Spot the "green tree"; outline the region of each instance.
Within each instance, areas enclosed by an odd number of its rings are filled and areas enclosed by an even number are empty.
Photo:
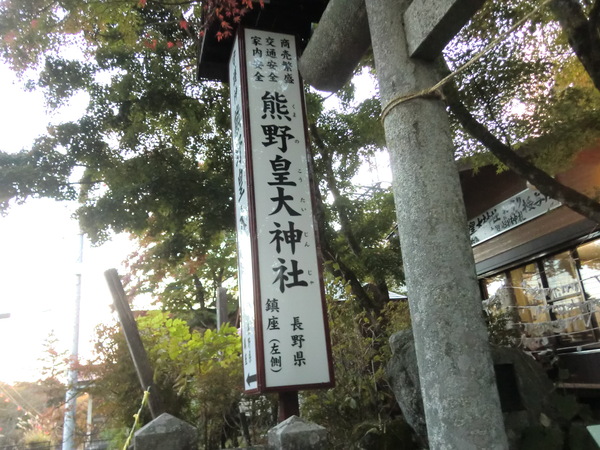
[[[215,289],[232,276],[233,210],[227,87],[209,83],[199,84],[194,78],[196,30],[201,29],[197,19],[201,4],[177,5],[160,2],[118,2],[116,9],[85,3],[39,5],[16,1],[3,6],[0,32],[10,37],[3,42],[3,55],[18,70],[39,63],[40,75],[31,87],[44,90],[50,107],[62,106],[78,89],[88,93],[90,101],[86,113],[78,121],[51,126],[46,135],[35,140],[31,149],[15,154],[0,153],[0,199],[4,208],[33,196],[49,196],[60,199],[79,197],[81,204],[78,214],[82,226],[93,241],[101,242],[113,232],[127,231],[137,236],[142,248],[132,260],[131,288],[162,292],[161,299],[171,310],[197,307],[196,320],[206,321],[204,307],[212,301]],[[348,103],[345,113],[320,115],[322,98],[311,94],[309,115],[320,125],[312,128],[314,136],[328,141],[329,148],[320,147],[316,165],[328,174],[323,189],[336,188],[336,208],[325,207],[331,220],[348,216],[346,205],[352,197],[368,199],[364,192],[356,192],[349,181],[365,158],[370,158],[381,139],[377,102],[370,100],[354,108]],[[357,244],[370,246],[370,254],[386,245],[374,234],[388,235],[393,220],[388,213],[389,223],[380,220],[377,228],[362,227],[372,233],[363,244],[360,236],[350,241],[354,259],[359,261]],[[85,46],[85,62],[67,59],[58,49],[70,39],[79,38]],[[384,277],[378,274],[376,282],[385,297]],[[327,259],[341,253],[333,242]],[[355,276],[357,293],[366,281]],[[343,234],[352,235],[346,220]],[[381,268],[372,257],[370,267]],[[361,219],[357,207],[352,219]],[[344,144],[345,135],[355,137]],[[332,228],[332,241],[338,232]],[[368,305],[364,292],[360,297]]]
[[[37,20],[47,22],[44,44],[24,55],[4,47],[14,66],[41,61],[39,79],[31,87],[45,91],[49,105],[60,108],[77,89],[89,94],[89,106],[80,120],[53,126],[28,149],[16,154],[1,154],[0,189],[5,207],[33,196],[80,199],[79,220],[92,240],[101,241],[114,232],[127,231],[137,237],[141,249],[130,258],[126,283],[130,293],[151,292],[174,317],[157,316],[139,321],[142,335],[156,368],[156,376],[171,412],[200,426],[206,447],[214,446],[221,438],[223,417],[238,421],[234,406],[240,399],[241,367],[206,366],[199,359],[201,340],[213,336],[211,303],[217,287],[231,287],[235,257],[233,230],[232,178],[227,87],[210,83],[198,84],[190,67],[195,65],[194,39],[186,33],[197,26],[188,16],[187,31],[171,18],[183,14],[181,6],[153,3],[122,2],[118,19],[100,6],[75,3],[64,6],[63,21],[76,17],[82,22],[78,36],[86,45],[85,63],[53,51],[66,36],[63,23],[54,25],[46,9]],[[386,313],[387,286],[398,286],[402,280],[398,245],[385,240],[393,227],[393,202],[389,188],[357,186],[352,180],[363,163],[374,157],[382,142],[378,103],[371,99],[357,104],[350,85],[341,96],[343,110],[325,112],[321,95],[307,93],[312,136],[317,143],[314,159],[317,181],[323,197],[319,206],[327,267],[335,274],[350,280],[350,289],[370,320],[359,328],[366,338],[384,328],[378,317]],[[97,345],[102,358],[94,370],[94,378],[99,380],[93,397],[104,399],[98,407],[110,421],[118,437],[139,404],[130,400],[132,391],[141,394],[121,335],[115,328],[103,327]],[[250,413],[247,437],[254,442],[273,423],[272,402],[267,398],[244,399]],[[5,17],[15,12],[29,7],[13,1]],[[236,346],[225,340],[219,348],[227,354]],[[383,351],[384,339],[369,344]],[[381,360],[376,369],[381,383]],[[333,204],[325,195],[334,192]]]
[[[93,397],[95,414],[107,420],[103,436],[109,440],[114,437],[122,439],[120,449],[127,436],[126,428],[131,426],[133,416],[137,411],[143,395],[124,337],[117,325],[104,325],[97,326],[94,345],[97,357],[91,365],[85,367],[82,373],[83,377],[98,380],[90,389],[90,393]],[[141,420],[146,422],[151,419],[148,411],[144,409]]]
[[[152,311],[137,320],[141,336],[155,372],[154,377],[163,397],[167,411],[197,427],[201,437],[202,448],[210,449],[239,444],[245,434],[240,419],[238,405],[242,399],[243,381],[241,357],[241,340],[236,328],[224,326],[218,330],[191,328],[188,323],[165,312]],[[137,392],[141,401],[142,393],[121,332],[115,327],[100,327],[97,344],[99,362],[90,368],[90,374],[97,380],[92,390],[94,397],[101,400],[97,410],[108,419],[107,428],[112,429],[115,436],[122,437],[122,430],[131,425],[131,418],[139,406],[139,402],[132,401],[132,394]],[[258,425],[266,421],[263,415],[255,415],[248,418],[248,434],[255,443],[259,437],[274,422],[267,420],[268,427]],[[144,410],[142,423],[149,419],[148,410]],[[267,416],[272,417],[268,408]]]
[[[201,14],[223,21],[220,37],[227,37],[230,24],[235,23],[251,3],[230,1],[176,2],[121,0],[108,8],[101,4],[83,2],[42,4],[38,2],[14,1],[1,5],[2,56],[17,70],[42,66],[39,80],[31,84],[45,92],[50,106],[62,106],[72,94],[82,89],[90,95],[90,106],[81,120],[53,127],[28,150],[14,155],[0,154],[0,192],[4,207],[33,195],[72,198],[78,195],[82,204],[79,214],[83,227],[95,241],[105,239],[113,231],[129,231],[142,238],[148,247],[144,263],[138,264],[141,283],[171,285],[171,297],[201,300],[206,280],[191,275],[185,289],[175,294],[169,279],[163,283],[156,274],[175,273],[179,264],[202,260],[233,225],[226,88],[215,84],[199,84],[194,81],[195,46],[202,31]],[[598,94],[576,69],[575,58],[569,55],[566,37],[593,81],[597,43],[597,1],[583,8],[576,0],[552,0],[553,16],[545,9],[476,62],[458,78],[459,92],[447,90],[446,97],[463,128],[455,128],[462,157],[471,154],[479,148],[467,135],[474,135],[498,156],[501,149],[527,149],[552,172],[563,167],[576,150],[597,139]],[[339,113],[324,114],[316,95],[309,103],[318,179],[322,188],[334,196],[333,204],[322,207],[332,226],[325,247],[328,258],[339,263],[362,304],[379,309],[390,278],[370,270],[389,260],[384,255],[391,248],[378,244],[374,257],[360,248],[372,246],[367,238],[363,243],[348,224],[358,218],[348,206],[365,197],[347,184],[360,161],[383,144],[379,125],[374,125],[379,108],[374,100]],[[498,5],[488,2],[445,54],[452,68],[460,65],[527,13],[531,5],[510,1]],[[549,178],[523,165],[520,159],[501,158],[512,167],[526,167],[520,173],[546,192]],[[59,49],[75,39],[85,48],[85,61],[68,59]],[[570,205],[586,203],[582,196],[560,198]],[[372,282],[374,295],[359,292],[366,281]],[[597,205],[588,201],[582,211],[589,216]],[[477,120],[490,135],[476,134]],[[464,105],[472,120],[460,112],[459,103]],[[553,197],[565,191],[554,184]],[[345,152],[344,138],[351,144]],[[352,98],[347,91],[340,98]],[[399,270],[390,276],[398,280]]]

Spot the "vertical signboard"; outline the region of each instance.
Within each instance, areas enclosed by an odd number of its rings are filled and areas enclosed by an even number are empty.
[[[242,330],[245,388],[248,393],[332,386],[333,378],[322,278],[318,253],[308,166],[306,130],[302,86],[297,67],[295,36],[244,28],[237,35],[229,66],[230,79],[238,245],[239,287],[242,312]]]

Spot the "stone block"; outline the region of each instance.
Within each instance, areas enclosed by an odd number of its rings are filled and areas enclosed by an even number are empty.
[[[134,436],[134,450],[197,450],[197,431],[195,427],[167,413],[164,413],[137,431]]]
[[[503,417],[510,449],[519,449],[521,440],[528,428],[535,427],[549,428],[559,421],[551,401],[554,389],[553,384],[539,363],[519,349],[491,346],[491,354],[498,379],[497,385],[500,392],[500,398],[504,412]],[[406,421],[413,429],[424,447],[428,447],[428,439],[413,335],[409,328],[393,334],[390,338],[392,354],[386,370],[389,382]],[[498,370],[503,367],[511,368],[509,372]],[[510,391],[511,396],[502,395],[502,391]]]
[[[296,416],[292,416],[268,431],[268,446],[269,450],[324,450],[328,448],[328,435],[327,430],[323,427],[313,423],[307,422]]]

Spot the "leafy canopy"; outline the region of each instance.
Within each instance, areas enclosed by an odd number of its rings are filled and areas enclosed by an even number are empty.
[[[552,174],[564,169],[579,150],[595,144],[600,138],[600,93],[574,53],[566,38],[568,31],[559,22],[547,2],[542,9],[519,28],[494,45],[492,49],[472,63],[455,80],[462,102],[473,116],[505,144],[533,160],[538,167]],[[476,54],[510,29],[519,20],[527,15],[534,7],[531,3],[510,0],[502,2],[486,2],[470,23],[460,32],[444,52],[444,57],[452,70],[466,63]],[[461,157],[478,156],[473,161],[476,166],[490,162],[490,155],[483,146],[469,135],[467,130],[454,123],[457,153]],[[591,13],[591,6],[587,6],[586,11]],[[579,3],[570,0],[563,3]]]

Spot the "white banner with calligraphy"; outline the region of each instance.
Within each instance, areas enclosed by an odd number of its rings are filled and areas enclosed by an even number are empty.
[[[536,190],[527,188],[523,191],[504,201],[474,218],[468,221],[468,224],[472,246],[479,244],[493,237],[531,220],[551,210],[561,206],[561,203],[549,197],[542,194]]]
[[[230,62],[230,78],[233,136],[233,145],[239,257],[239,284],[242,313],[242,329],[245,391],[270,391],[331,386],[333,379],[321,270],[319,261],[309,177],[302,84],[298,72],[295,39],[289,35],[243,28],[238,34]]]

